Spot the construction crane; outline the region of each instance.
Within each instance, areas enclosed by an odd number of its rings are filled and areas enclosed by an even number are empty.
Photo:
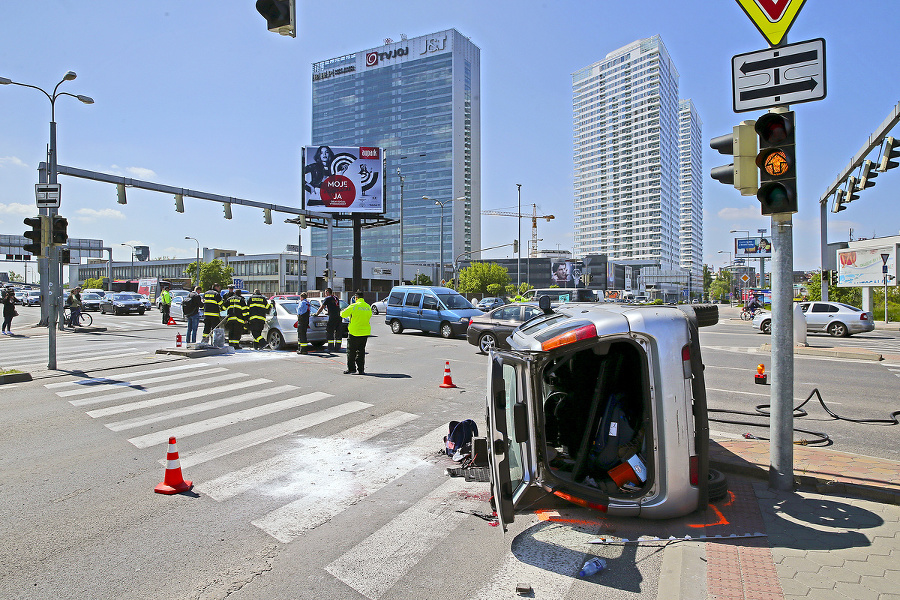
[[[532,238],[529,244],[528,256],[531,257],[536,255],[538,251],[537,219],[544,219],[548,222],[556,217],[553,215],[538,215],[536,204],[532,204],[533,210],[531,215],[516,213],[518,212],[511,212],[495,210],[483,210],[481,215],[500,216],[507,216],[520,218],[523,217],[531,217],[532,221]]]

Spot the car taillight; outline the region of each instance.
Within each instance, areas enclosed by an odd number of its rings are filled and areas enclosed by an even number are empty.
[[[860,316],[860,320],[865,321],[869,320],[868,319],[868,317],[867,313],[863,312]]]
[[[298,322],[294,322],[293,327],[295,328],[299,328],[299,324]]]
[[[693,486],[699,486],[699,456],[695,455],[690,456],[689,464],[690,484]]]
[[[556,336],[542,343],[541,348],[545,351],[553,349],[579,341],[598,337],[596,328],[594,324],[588,324]]]
[[[684,378],[687,379],[691,378],[692,371],[691,370],[691,361],[690,346],[685,344],[682,349],[682,356],[683,370]]]
[[[473,320],[474,319],[470,317],[468,324],[470,327],[471,325]]]

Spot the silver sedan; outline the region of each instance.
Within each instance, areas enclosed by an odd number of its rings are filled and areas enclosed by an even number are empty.
[[[297,317],[298,301],[274,299],[270,308],[263,333],[271,349],[280,350],[288,346],[296,346],[298,342],[297,326],[298,322]],[[327,316],[323,315],[316,317],[311,315],[307,336],[308,342],[314,346],[323,346],[327,341]],[[318,299],[310,299],[311,313],[316,313],[320,305]],[[339,300],[341,311],[348,306],[346,302]]]
[[[807,333],[827,333],[835,337],[846,337],[853,334],[873,331],[875,327],[873,313],[850,305],[836,302],[813,301],[799,303],[806,319]],[[753,320],[753,327],[764,333],[771,333],[772,314],[768,311],[759,311]]]

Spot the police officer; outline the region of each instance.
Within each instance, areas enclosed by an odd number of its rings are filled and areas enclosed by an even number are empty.
[[[220,321],[223,308],[220,292],[221,286],[217,283],[203,295],[203,312],[204,328],[201,341],[206,344],[209,340],[210,332],[217,326]]]
[[[241,294],[241,290],[235,290],[234,294],[227,299],[224,305],[227,317],[226,324],[226,328],[228,335],[228,342],[234,349],[240,349],[241,337],[243,333],[247,318],[247,306]]]
[[[167,325],[169,321],[172,298],[168,285],[163,287],[160,299],[160,307],[162,315],[162,324]]]
[[[249,316],[248,328],[253,339],[253,349],[260,349],[265,345],[262,333],[266,320],[266,316],[270,307],[268,300],[261,294],[258,287],[247,300],[247,305]]]
[[[371,333],[370,319],[372,315],[371,306],[365,302],[361,291],[357,291],[355,295],[355,301],[340,313],[342,318],[349,318],[347,356],[347,369],[343,374],[365,374],[365,349],[367,340]]]
[[[298,321],[298,354],[308,354],[307,330],[308,330],[310,318],[310,304],[307,299],[307,293],[303,291],[300,295],[301,299],[297,309]]]
[[[331,288],[326,288],[325,293],[325,297],[322,301],[321,305],[314,316],[318,316],[323,310],[327,310],[328,318],[326,330],[329,351],[336,351],[340,350],[342,338],[342,321],[340,313],[341,311],[337,298],[334,296]]]

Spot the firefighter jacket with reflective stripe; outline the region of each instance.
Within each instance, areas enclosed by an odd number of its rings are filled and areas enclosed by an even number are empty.
[[[218,318],[223,309],[221,297],[218,291],[212,289],[204,293],[203,298],[203,312],[204,316],[213,316]]]
[[[228,319],[227,322],[230,323],[239,322],[237,323],[245,324],[247,320],[247,307],[242,297],[235,294],[226,300],[225,304],[225,308]]]
[[[264,321],[269,308],[268,300],[264,296],[255,294],[248,297],[247,304],[249,315],[249,319],[251,322],[255,320],[260,320]]]

